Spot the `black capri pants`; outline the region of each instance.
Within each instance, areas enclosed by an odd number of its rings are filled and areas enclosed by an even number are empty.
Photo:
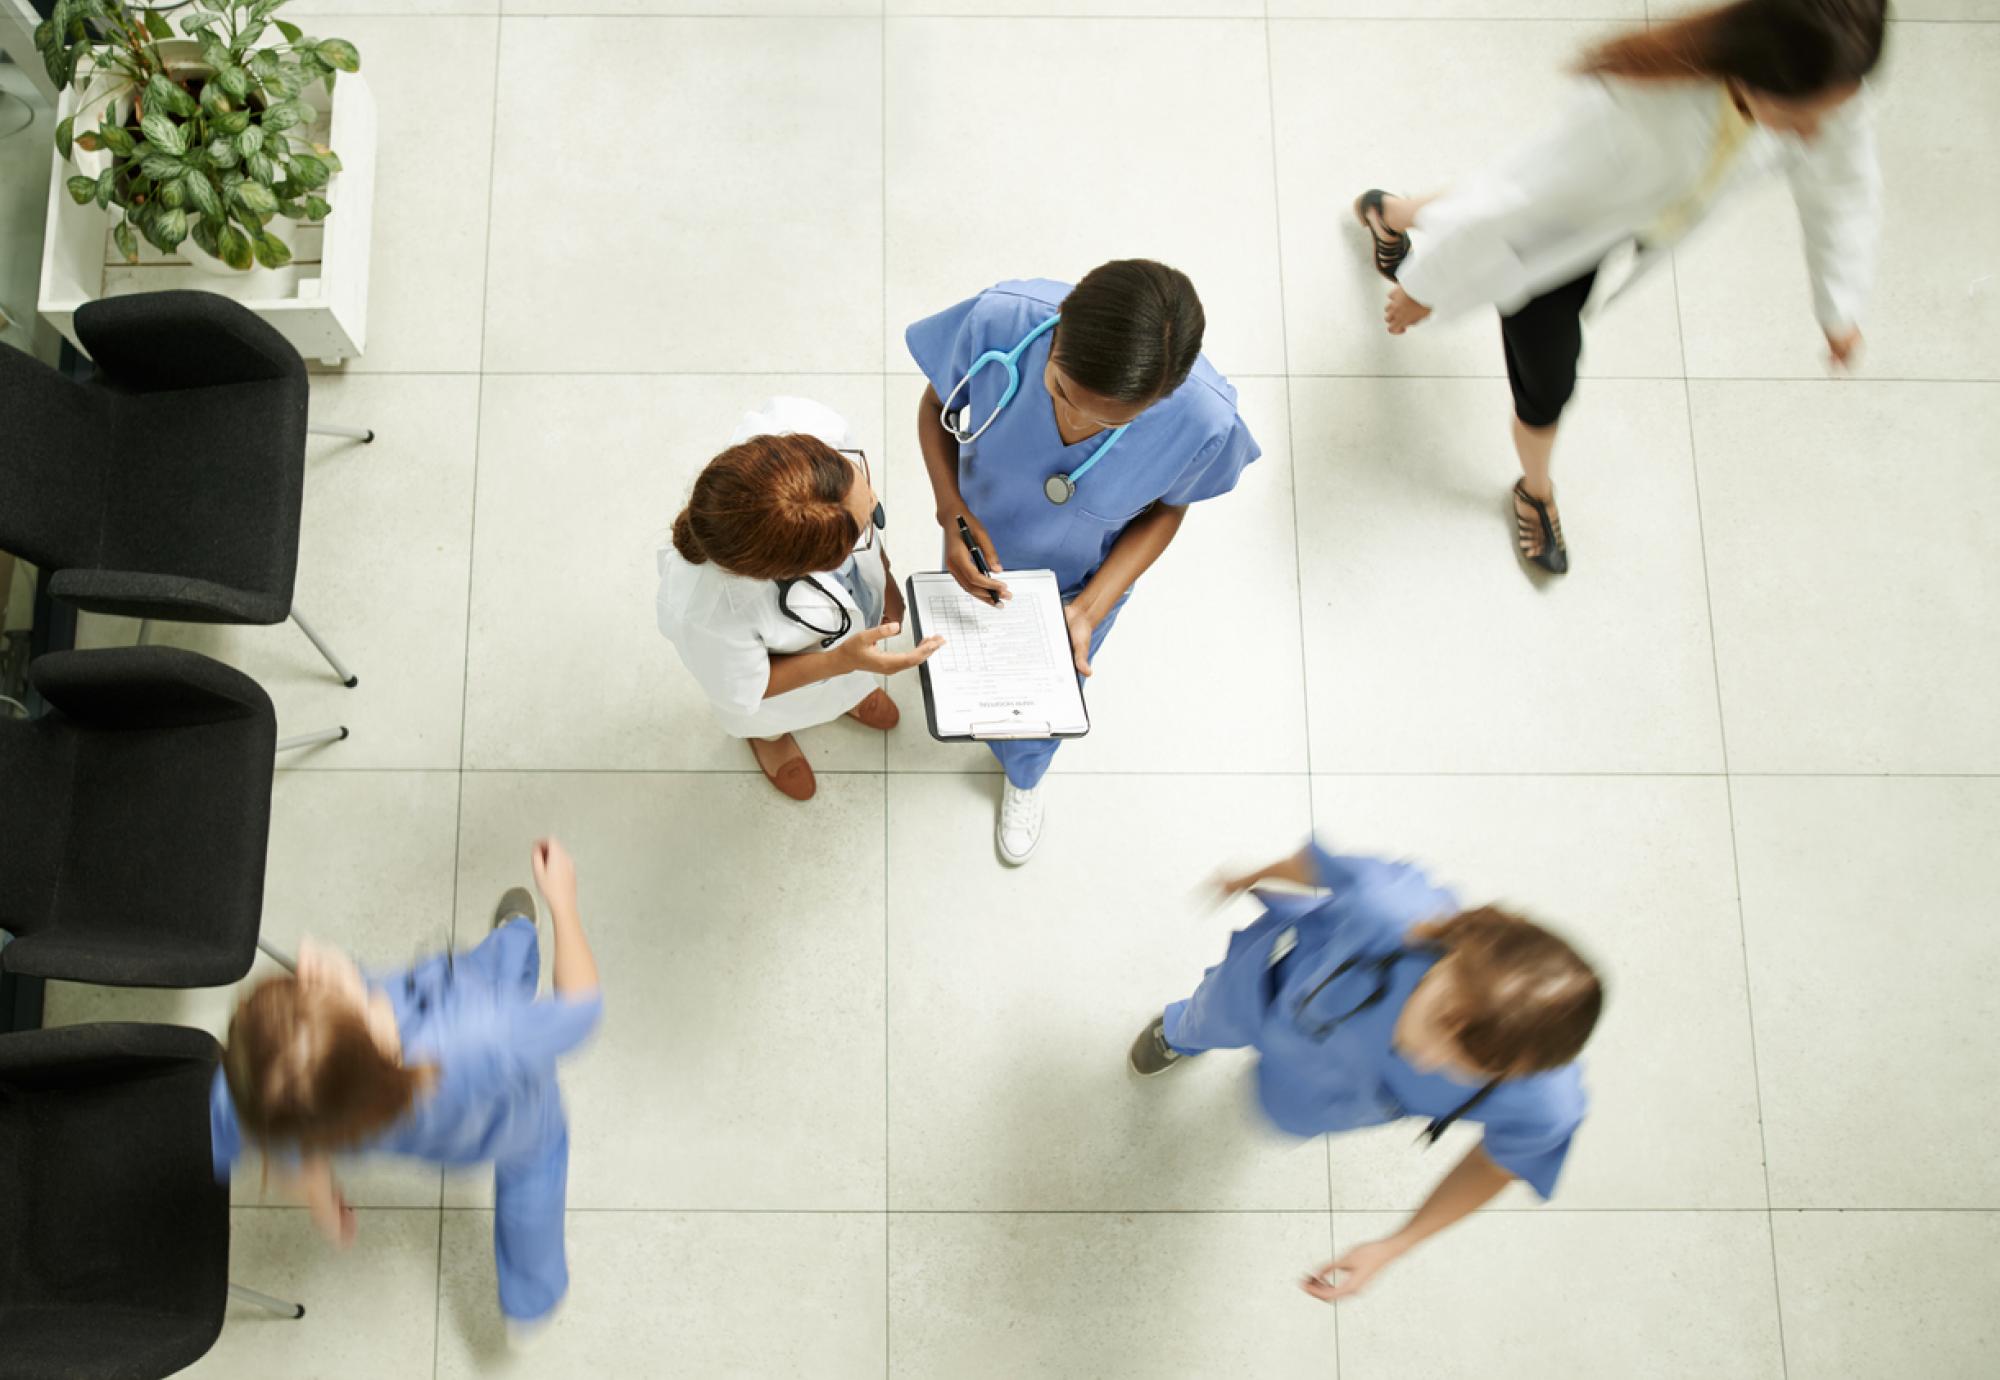
[[[1517,418],[1531,429],[1555,426],[1574,391],[1582,343],[1581,314],[1593,286],[1597,270],[1593,268],[1580,277],[1533,298],[1512,315],[1502,315],[1501,323],[1507,370]]]

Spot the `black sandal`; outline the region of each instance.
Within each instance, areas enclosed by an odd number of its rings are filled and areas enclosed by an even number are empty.
[[[1553,574],[1564,574],[1569,568],[1559,515],[1552,500],[1545,502],[1527,493],[1524,480],[1518,480],[1513,489],[1518,552],[1523,559]],[[1520,512],[1521,503],[1531,508],[1535,516],[1532,521]]]
[[[1369,189],[1354,202],[1354,215],[1369,234],[1373,243],[1375,268],[1380,275],[1393,282],[1410,249],[1408,234],[1387,229],[1382,203],[1389,194],[1381,189]]]

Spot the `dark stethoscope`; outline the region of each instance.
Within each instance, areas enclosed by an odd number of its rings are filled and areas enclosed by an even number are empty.
[[[825,587],[813,574],[776,581],[779,611],[787,618],[818,636],[822,650],[829,649],[846,637],[852,628],[852,614],[833,592]],[[793,591],[800,584],[808,585],[832,605],[839,616],[838,627],[831,629],[821,626],[795,611],[790,604]],[[875,531],[886,530],[886,513],[884,505],[878,500],[872,512],[872,525],[858,551],[868,551],[874,548]],[[868,472],[865,454],[857,451],[840,451],[843,456],[860,457],[855,462],[866,476]]]
[[[1369,967],[1376,981],[1373,989],[1345,1013],[1327,1021],[1308,1024],[1307,1009],[1327,986],[1365,961],[1361,955],[1343,961],[1295,1004],[1295,1021],[1300,1031],[1316,1042],[1322,1042],[1342,1024],[1385,1000],[1392,985],[1396,963],[1416,952],[1407,948],[1400,948],[1372,960]],[[1433,1117],[1419,1138],[1428,1146],[1435,1145],[1449,1127],[1480,1105],[1504,1080],[1496,1078],[1486,1083],[1455,1109],[1440,1117]]]

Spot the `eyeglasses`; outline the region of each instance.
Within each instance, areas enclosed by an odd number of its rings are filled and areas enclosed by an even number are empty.
[[[886,512],[877,494],[877,499],[872,512],[872,524],[865,525],[860,544],[857,549],[863,551],[873,550],[875,542],[875,531],[886,527]],[[841,449],[837,452],[858,468],[868,485],[871,494],[875,494],[870,467],[865,452],[858,450]]]

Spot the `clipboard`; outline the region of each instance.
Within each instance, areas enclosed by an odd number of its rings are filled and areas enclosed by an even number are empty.
[[[1090,731],[1082,678],[1076,671],[1059,586],[1052,570],[1008,570],[1005,577],[1014,597],[1001,609],[967,595],[947,571],[919,572],[906,578],[906,603],[916,641],[941,634],[947,645],[919,668],[928,729],[937,741],[954,742],[1083,737]],[[985,692],[991,695],[992,718],[980,717],[964,701]],[[994,663],[982,664],[989,653]]]

